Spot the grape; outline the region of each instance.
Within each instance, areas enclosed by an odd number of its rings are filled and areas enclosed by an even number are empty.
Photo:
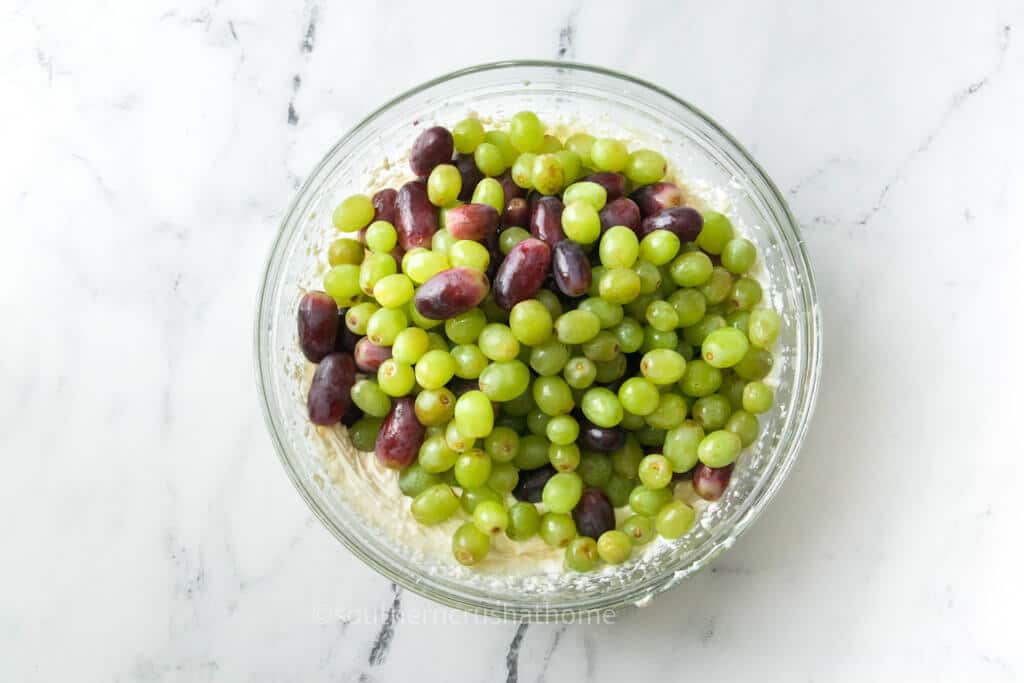
[[[520,347],[519,343],[513,335],[509,327],[499,323],[490,323],[483,328],[478,339],[478,346],[487,357],[495,361],[509,361],[514,359],[518,356]]]
[[[450,353],[442,350],[429,350],[416,362],[415,371],[416,381],[422,387],[429,390],[442,388],[454,375],[455,362]]]
[[[407,253],[403,259],[402,270],[415,284],[422,284],[438,273],[450,268],[450,263],[445,253],[438,251],[433,251],[421,248],[415,248]],[[446,231],[439,231],[435,237],[442,234],[451,235]]]
[[[679,381],[684,375],[687,365],[686,360],[677,352],[670,349],[655,349],[646,353],[643,357],[640,364],[640,370],[645,377],[655,384],[666,385]]]
[[[300,301],[298,312],[298,335],[300,348],[308,360],[316,364],[334,350],[340,323],[338,306],[334,299],[325,292],[313,291],[306,293]]]
[[[633,353],[640,349],[643,343],[643,328],[632,318],[623,318],[621,323],[615,326],[612,330],[619,342],[620,348],[624,353]]]
[[[547,512],[540,518],[539,532],[542,539],[545,543],[553,547],[566,547],[576,536],[577,531],[572,517],[564,513]]]
[[[685,472],[693,468],[698,463],[698,447],[705,435],[703,427],[698,423],[692,420],[686,420],[676,427],[668,431],[664,440],[663,453],[671,465],[673,472]]]
[[[704,318],[706,310],[706,301],[701,293],[697,289],[688,288],[678,290],[671,295],[668,300],[676,311],[679,327],[689,327],[698,323]]]
[[[389,223],[394,224],[396,217],[396,209],[397,191],[391,188],[385,188],[374,194],[371,200],[374,210],[372,221],[386,221]]]
[[[507,170],[495,179],[502,190],[503,204],[507,206],[507,203],[513,199],[525,199],[526,191],[515,183],[510,170]],[[525,227],[525,222],[517,224]],[[501,212],[502,208],[495,207]]]
[[[638,471],[639,478],[643,485],[650,489],[660,489],[665,487],[670,483],[672,476],[672,467],[668,459],[664,456],[660,454],[649,454],[642,459],[639,466]]]
[[[460,434],[475,438],[482,438],[488,435],[493,429],[494,417],[493,407],[490,401],[484,393],[478,390],[474,390],[465,393],[457,399],[455,410],[455,422]]]
[[[571,297],[579,297],[585,294],[591,285],[591,267],[586,255],[578,243],[570,240],[564,240],[555,245],[552,261],[552,273],[557,287],[564,294]]]
[[[737,364],[733,367],[733,371],[739,376],[748,380],[759,380],[768,375],[772,368],[773,364],[773,358],[771,353],[765,349],[751,348]]]
[[[550,478],[555,475],[557,471],[548,463],[547,448],[544,447],[544,466],[532,469],[524,469],[520,471],[519,482],[513,490],[513,496],[518,500],[533,503],[541,502],[543,489]]]
[[[701,346],[708,335],[715,330],[722,328],[726,326],[725,320],[719,315],[708,313],[700,322],[684,330],[684,339],[686,343],[692,346]]]
[[[562,225],[562,215],[564,211],[564,203],[557,197],[540,197],[532,207],[530,218],[530,229],[532,236],[553,246],[567,238]]]
[[[725,429],[739,436],[741,441],[741,447],[746,447],[752,444],[756,440],[759,430],[759,424],[756,416],[745,410],[737,410],[731,414],[725,425]]]
[[[507,229],[512,227],[525,228],[530,225],[530,219],[531,211],[529,203],[525,198],[518,197],[507,200],[501,219],[501,225]]]
[[[599,281],[599,291],[601,298],[613,303],[622,304],[631,302],[640,295],[640,279],[636,272],[627,268],[613,268],[604,271]]]
[[[544,142],[544,127],[535,113],[528,111],[521,111],[512,116],[510,123],[509,137],[515,148],[521,152],[536,152],[540,150]]]
[[[618,396],[623,408],[636,415],[648,415],[656,410],[661,396],[656,386],[648,380],[641,377],[634,377],[627,380],[619,387]]]
[[[695,493],[702,498],[709,501],[715,501],[721,497],[728,485],[733,469],[733,464],[720,468],[713,468],[703,464],[698,464],[693,473],[692,482]]]
[[[733,238],[734,233],[731,221],[724,215],[715,211],[707,211],[702,214],[704,227],[696,241],[697,245],[706,252],[717,255],[722,253],[726,243]]]
[[[526,152],[519,155],[511,168],[510,173],[514,183],[519,187],[525,189],[533,189],[533,167],[538,155]]]
[[[394,469],[402,469],[415,461],[424,437],[424,427],[418,420],[415,413],[413,398],[398,398],[392,402],[391,410],[383,422],[375,444],[375,453],[379,462],[386,467]]]
[[[334,211],[332,220],[335,227],[342,232],[355,232],[367,226],[373,219],[375,211],[374,206],[370,198],[365,195],[357,194],[348,197],[339,204]]]
[[[744,388],[742,396],[742,405],[744,410],[754,414],[763,413],[769,410],[772,404],[774,396],[772,388],[760,381],[751,381]]]
[[[535,299],[529,299],[518,303],[511,309],[509,325],[514,336],[523,344],[534,346],[544,342],[552,336],[553,328],[553,321],[550,313],[545,306]]]
[[[483,486],[491,475],[491,459],[480,449],[471,449],[459,455],[454,465],[455,478],[459,485],[465,489],[473,489]]]
[[[603,384],[609,384],[622,377],[625,372],[627,366],[627,362],[624,355],[620,353],[613,360],[609,361],[595,362],[597,372],[596,381]]]
[[[581,536],[571,540],[566,547],[565,562],[568,568],[578,572],[587,572],[591,571],[597,567],[599,559],[599,554],[595,540],[585,536]]]
[[[462,495],[460,499],[461,507],[467,514],[472,515],[480,504],[487,502],[492,502],[503,503],[503,496],[486,485],[478,486],[478,487],[463,489]],[[457,481],[455,481],[454,470],[449,473],[453,485],[457,485]]]
[[[553,195],[561,191],[565,181],[565,175],[560,163],[554,154],[540,154],[534,160],[531,175],[532,184],[537,191],[545,195]]]
[[[681,242],[676,234],[667,230],[655,230],[644,237],[640,244],[640,255],[642,259],[657,266],[665,265],[675,258],[679,250]]]
[[[718,368],[730,367],[736,365],[745,355],[749,349],[749,345],[746,335],[736,328],[725,326],[712,331],[706,336],[702,343],[702,356],[708,364]]]
[[[505,205],[504,191],[500,182],[492,178],[486,178],[479,182],[472,195],[472,202],[476,205],[480,205],[489,206],[500,214]]]
[[[763,292],[759,283],[754,279],[747,277],[741,277],[732,283],[732,287],[728,295],[728,304],[729,310],[740,311],[748,311],[761,301]]]
[[[449,253],[449,258],[453,267],[468,267],[482,272],[486,272],[490,259],[489,249],[477,242],[469,240],[458,240],[451,247]]]
[[[552,416],[563,415],[571,411],[575,405],[571,389],[561,377],[555,376],[544,376],[536,378],[532,387],[533,397],[536,404],[545,414]]]
[[[495,300],[501,308],[508,310],[521,301],[532,298],[540,288],[551,263],[551,250],[548,244],[538,239],[530,238],[518,243],[508,254],[499,269],[494,282],[494,290]]]
[[[589,204],[596,210],[600,212],[607,202],[607,193],[603,186],[591,181],[584,181],[574,183],[566,188],[563,194],[562,200],[566,205],[575,201],[583,201]]]
[[[530,380],[530,373],[525,364],[517,359],[489,364],[480,375],[479,383],[480,389],[492,401],[500,402],[512,400],[527,390]]]
[[[355,380],[355,365],[350,354],[343,352],[333,352],[323,357],[316,369],[310,387],[307,399],[307,407],[310,421],[315,424],[326,426],[338,423],[351,405],[350,392]]]
[[[683,242],[693,242],[702,232],[702,217],[698,211],[690,207],[679,206],[664,209],[643,219],[640,228],[640,236],[644,237],[657,230],[667,230],[673,232]]]
[[[609,331],[602,330],[592,339],[582,344],[581,349],[585,356],[596,363],[611,361],[616,358],[620,351],[617,337]]]
[[[664,331],[659,331],[652,327],[648,327],[644,329],[644,341],[640,351],[645,353],[658,349],[676,350],[679,347],[678,336],[674,330]]]
[[[492,234],[496,232],[499,220],[499,213],[494,207],[480,203],[471,203],[454,207],[448,210],[446,216],[446,229],[458,240],[471,240],[480,242],[484,241]]]
[[[436,320],[444,320],[473,309],[483,301],[488,291],[488,282],[486,276],[477,269],[466,267],[459,267],[447,270],[433,276],[416,291],[414,300],[416,308],[421,315]]]
[[[606,204],[599,212],[599,221],[603,232],[614,226],[624,226],[635,232],[639,230],[641,223],[640,211],[635,203],[630,198],[620,197]]]
[[[501,152],[504,163],[506,167],[511,167],[518,156],[519,152],[512,143],[510,135],[504,131],[493,130],[485,132],[485,141],[497,147]]]
[[[596,366],[593,361],[585,357],[575,357],[568,360],[565,364],[563,374],[566,381],[569,386],[574,389],[584,389],[592,385],[596,377]]]
[[[583,489],[582,479],[574,472],[558,472],[549,479],[542,490],[542,501],[549,512],[560,513],[569,513],[580,500]]]
[[[380,387],[377,382],[371,379],[361,379],[353,385],[350,392],[352,400],[363,412],[374,417],[385,417],[391,410],[391,399]]]
[[[622,174],[615,172],[602,171],[586,176],[581,180],[600,184],[605,190],[608,203],[620,198],[624,197],[626,188],[626,178]]]
[[[687,364],[684,374],[679,384],[684,393],[690,396],[697,397],[707,396],[718,390],[722,383],[722,375],[720,370],[711,366],[701,359],[697,359]]]
[[[610,477],[607,484],[602,488],[615,508],[625,507],[628,503],[630,494],[634,485],[632,480],[613,473]]]
[[[606,454],[593,451],[582,451],[581,458],[577,470],[585,485],[589,487],[602,487],[606,485],[612,473],[611,459]]]
[[[466,154],[472,153],[475,149],[484,139],[484,128],[480,121],[474,118],[466,118],[454,125],[452,131],[453,143],[456,150],[461,153]]]
[[[394,249],[397,243],[397,233],[394,227],[390,222],[382,221],[375,221],[366,229],[365,236],[366,245],[373,251],[379,253],[389,253]]]
[[[669,488],[651,489],[641,486],[637,486],[631,492],[629,498],[629,504],[634,513],[654,517],[668,502],[672,500],[672,493]]]
[[[645,421],[649,426],[662,431],[672,429],[680,425],[684,419],[688,409],[684,398],[677,394],[668,392],[660,395],[658,407],[651,413],[645,417]],[[655,440],[654,445],[659,445],[663,440]]]
[[[678,186],[669,182],[656,182],[639,188],[632,193],[631,197],[638,207],[641,215],[645,218],[656,214],[665,209],[682,206],[684,198],[682,192]]]
[[[673,281],[681,287],[696,287],[704,284],[710,279],[714,267],[709,257],[702,252],[687,252],[680,255],[671,265],[670,272]]]
[[[435,474],[428,473],[421,468],[417,463],[413,463],[399,474],[398,481],[399,488],[404,495],[410,497],[414,497],[431,486],[441,483],[441,478]]]
[[[349,238],[339,238],[331,243],[328,250],[328,260],[330,265],[333,266],[346,264],[359,265],[362,261],[364,257],[364,250],[359,241]]]
[[[353,355],[356,365],[362,372],[376,372],[384,361],[392,357],[392,351],[390,347],[381,346],[373,343],[368,337],[363,337],[356,345]]]
[[[449,518],[458,510],[459,500],[452,488],[446,484],[435,484],[417,495],[412,502],[411,509],[412,514],[416,521],[425,526],[438,524]]]
[[[469,201],[476,186],[484,177],[483,173],[477,167],[473,154],[468,153],[457,155],[453,163],[459,172],[461,177],[461,188],[458,199],[462,201]]]
[[[593,143],[590,154],[593,167],[600,171],[616,172],[621,171],[626,167],[628,159],[628,151],[626,147],[621,141],[610,138],[598,138]]]
[[[530,233],[523,228],[515,227],[511,227],[501,231],[499,239],[501,253],[507,255],[515,245],[530,237]]]
[[[449,446],[443,436],[434,436],[424,440],[419,450],[418,461],[421,467],[425,472],[438,474],[449,471],[454,465],[459,454]]]
[[[693,527],[696,517],[694,509],[682,501],[674,500],[667,503],[659,512],[656,518],[655,525],[659,534],[667,539],[675,539],[680,537]]]
[[[413,369],[408,365],[397,361],[392,358],[384,361],[380,366],[377,372],[377,381],[384,392],[393,397],[399,397],[407,395],[413,389],[415,382],[415,375]]]
[[[362,267],[351,264],[344,264],[333,267],[324,274],[323,285],[327,294],[333,298],[336,303],[336,307],[352,303],[359,293],[359,279]]]
[[[351,332],[357,335],[362,336],[366,334],[369,319],[380,307],[376,304],[372,302],[363,302],[347,310],[344,316],[344,320],[347,327]]]
[[[607,230],[601,238],[599,250],[600,258],[603,265],[609,268],[629,268],[633,266],[639,255],[639,244],[636,234],[630,229],[624,226],[614,226]]]
[[[473,512],[473,524],[480,532],[485,534],[496,535],[504,532],[508,526],[509,522],[509,515],[501,503],[494,501],[483,501],[477,505]]]
[[[557,318],[555,323],[557,339],[566,344],[581,344],[595,337],[600,330],[600,320],[594,313],[577,309],[563,314]]]
[[[429,248],[431,239],[438,227],[436,210],[429,199],[425,182],[418,180],[406,183],[399,189],[396,201],[395,227],[398,234],[399,244],[404,250],[420,247]]]
[[[400,273],[382,277],[374,286],[374,296],[380,305],[386,308],[398,308],[412,300],[414,293],[414,286],[409,277]]]
[[[713,268],[710,278],[699,289],[704,296],[708,304],[712,305],[720,303],[726,300],[731,291],[733,282],[731,274],[724,268],[717,266]]]
[[[710,467],[719,468],[732,464],[738,455],[742,447],[740,437],[732,432],[725,430],[717,430],[706,435],[698,447],[698,457],[702,463]]]
[[[639,278],[640,282],[640,291],[641,295],[653,295],[660,292],[663,283],[661,270],[653,264],[643,260],[638,260],[633,264],[633,269]]]
[[[475,438],[461,432],[456,421],[454,419],[445,426],[445,440],[449,448],[459,453],[465,452],[471,449],[475,442]]]
[[[574,418],[568,415],[561,415],[551,419],[546,426],[546,435],[553,444],[562,445],[574,444],[579,436],[580,432],[580,426]]]
[[[644,185],[658,181],[666,174],[667,164],[662,154],[652,150],[640,149],[629,154],[624,171],[628,179],[637,185]]]
[[[581,201],[577,201],[572,203],[566,204],[561,216],[561,226],[565,236],[581,244],[589,244],[595,242],[601,234],[600,218],[596,209],[588,203]]]
[[[509,463],[514,459],[519,449],[519,437],[515,430],[508,427],[499,427],[494,428],[489,436],[487,436],[484,443],[485,452],[487,452],[495,463]]]
[[[741,238],[733,238],[725,243],[721,253],[721,257],[722,265],[726,267],[729,271],[735,274],[743,274],[753,265],[756,259],[756,247],[751,241]]]
[[[781,322],[777,313],[768,309],[759,309],[751,311],[748,326],[749,344],[762,349],[767,349],[774,343],[779,334]]]
[[[666,332],[674,330],[678,323],[678,315],[674,307],[669,302],[658,300],[652,302],[648,305],[645,317],[649,325],[657,331]]]
[[[452,158],[454,147],[453,135],[446,129],[438,125],[424,130],[417,138],[413,144],[410,154],[410,167],[415,175],[426,178],[437,165],[448,163]]]
[[[646,422],[643,416],[637,415],[624,410],[624,415],[620,427],[627,430],[634,431],[640,430],[646,428]]]
[[[601,427],[585,419],[581,425],[580,442],[583,446],[594,451],[611,452],[621,449],[624,445],[625,439],[624,433],[619,429],[611,427]]]
[[[644,545],[653,540],[655,533],[654,521],[649,517],[644,515],[634,514],[625,520],[623,524],[622,531],[627,537],[633,546],[637,546]]]
[[[421,423],[427,426],[436,426],[445,424],[453,418],[456,398],[451,391],[443,387],[421,391],[415,398],[415,410],[417,417]]]
[[[605,387],[595,387],[587,390],[581,404],[582,410],[587,419],[599,426],[608,428],[616,426],[621,420],[623,415],[622,407],[616,395]]]
[[[540,515],[533,503],[525,502],[517,502],[508,509],[508,525],[505,534],[511,539],[519,541],[526,540],[536,535],[540,525]]]
[[[379,346],[391,346],[401,331],[408,327],[408,318],[403,310],[395,308],[391,309],[382,308],[372,314],[367,324],[367,338],[373,343]]]
[[[600,558],[609,564],[617,565],[623,563],[628,560],[632,552],[632,542],[625,532],[611,529],[601,534],[597,541],[597,548]]]
[[[569,137],[565,143],[565,148],[574,152],[579,156],[583,166],[591,166],[592,162],[590,156],[591,149],[594,141],[593,136],[585,133],[576,133]]]
[[[389,275],[397,274],[397,265],[394,259],[388,254],[371,252],[367,254],[359,270],[359,286],[365,294],[372,296],[377,282]]]
[[[484,559],[490,550],[490,539],[488,535],[482,532],[472,522],[466,522],[461,525],[452,536],[452,554],[460,564],[467,566],[475,565]]]

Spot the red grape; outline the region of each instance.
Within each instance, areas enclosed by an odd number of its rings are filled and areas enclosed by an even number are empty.
[[[730,480],[734,465],[730,465],[720,468],[711,468],[700,462],[693,471],[692,482],[694,490],[700,497],[710,501],[718,500],[723,494]]]
[[[312,362],[317,363],[334,350],[338,334],[339,326],[344,327],[340,322],[339,308],[333,298],[321,291],[306,292],[300,301],[298,312],[298,334],[300,347],[304,355]]]
[[[532,298],[542,286],[551,264],[551,248],[547,243],[535,238],[527,238],[514,246],[503,261],[494,280],[494,298],[499,307],[508,310],[521,301]]]
[[[639,234],[641,238],[656,230],[663,229],[675,233],[684,242],[691,242],[697,238],[703,226],[703,217],[697,210],[690,207],[671,207],[663,210],[642,220]]]
[[[622,225],[630,228],[635,232],[639,230],[641,222],[640,210],[630,198],[621,197],[607,203],[599,213],[602,233],[611,227]]]
[[[592,278],[591,266],[585,253],[579,244],[571,240],[565,240],[555,245],[552,258],[552,275],[557,288],[564,294],[571,297],[579,297],[586,294],[591,285]]]
[[[413,398],[409,397],[393,399],[391,410],[385,418],[378,434],[375,446],[375,454],[383,466],[394,469],[403,469],[416,460],[426,430],[416,417]]]
[[[342,352],[333,352],[323,358],[317,368],[311,383],[307,399],[307,407],[310,420],[314,424],[327,426],[338,423],[351,405],[350,391],[355,379],[355,365],[350,354]]]
[[[485,242],[489,236],[496,233],[499,217],[497,210],[489,205],[472,203],[453,207],[447,211],[445,221],[446,228],[456,239]]]
[[[486,276],[478,270],[468,267],[457,267],[440,272],[428,279],[415,293],[414,304],[421,315],[434,320],[445,320],[466,312],[474,308],[482,302],[488,293],[489,284]]]
[[[666,182],[658,182],[638,188],[632,193],[631,197],[638,207],[642,217],[647,217],[657,213],[664,209],[682,206],[683,202],[683,194],[679,187],[672,183]]]
[[[362,372],[375,373],[383,362],[393,356],[390,347],[376,345],[367,337],[363,337],[355,344],[354,356],[355,364]]]
[[[563,203],[558,197],[550,196],[540,196],[532,206],[530,224],[530,230],[533,237],[542,240],[552,246],[566,239],[561,222],[561,218],[564,207]]]
[[[453,138],[450,132],[444,127],[436,126],[424,130],[417,138],[412,147],[410,155],[410,166],[414,174],[425,179],[437,165],[451,162],[454,149]]]
[[[394,225],[398,234],[398,244],[406,251],[416,247],[430,248],[432,236],[437,231],[437,216],[435,208],[429,201],[425,182],[417,180],[404,184],[397,193],[396,204],[396,219]]]
[[[586,488],[583,492],[577,505],[572,513],[579,535],[596,539],[605,532],[615,528],[615,518],[614,509],[609,498],[600,488]]]

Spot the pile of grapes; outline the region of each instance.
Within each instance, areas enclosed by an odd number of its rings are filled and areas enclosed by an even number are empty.
[[[322,291],[307,292],[298,308],[298,340],[307,359],[318,364],[308,395],[309,419],[316,425],[347,424],[352,443],[394,470],[416,520],[427,526],[465,515],[451,542],[455,559],[472,566],[487,556],[494,534],[521,541],[539,535],[548,545],[565,549],[567,566],[579,572],[628,560],[634,548],[659,535],[674,540],[693,527],[696,512],[672,493],[682,479],[700,497],[713,501],[722,495],[740,450],[754,442],[760,428],[756,415],[770,409],[774,391],[762,381],[772,368],[771,346],[780,332],[779,315],[759,306],[763,288],[747,273],[757,258],[753,243],[736,235],[727,216],[686,206],[681,188],[665,179],[666,161],[656,150],[630,150],[619,140],[576,133],[563,142],[550,134],[532,111],[514,115],[508,131],[486,130],[476,118],[422,131],[410,152],[410,165],[417,178],[399,188],[348,197],[335,209],[333,223],[345,236],[331,243]],[[615,509],[629,505],[629,515],[617,529]]]

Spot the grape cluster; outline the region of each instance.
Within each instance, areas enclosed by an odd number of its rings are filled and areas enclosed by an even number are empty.
[[[636,545],[684,535],[695,523],[695,509],[673,495],[675,483],[688,478],[696,495],[711,501],[722,496],[737,458],[759,435],[758,415],[772,407],[773,389],[763,381],[774,363],[770,348],[781,330],[779,315],[760,305],[763,289],[748,273],[757,258],[754,244],[736,234],[727,216],[686,206],[683,190],[666,179],[666,161],[656,150],[629,150],[621,141],[578,133],[563,141],[549,134],[535,113],[519,112],[506,130],[486,130],[476,118],[423,131],[413,146],[409,164],[418,178],[397,189],[346,198],[332,215],[337,230],[355,235],[331,243],[322,291],[306,293],[298,310],[299,342],[308,360],[318,364],[308,395],[309,420],[318,425],[347,424],[352,442],[398,472],[398,483],[419,523],[432,526],[460,514],[465,520],[451,539],[454,558],[469,566],[486,557],[495,534],[519,541],[538,536],[549,545],[565,549],[567,567],[580,571],[627,561]],[[617,529],[615,509],[627,506],[630,514]]]

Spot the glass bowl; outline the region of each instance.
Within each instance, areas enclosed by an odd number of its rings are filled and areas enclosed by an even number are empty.
[[[812,414],[820,372],[821,324],[812,272],[796,222],[777,188],[750,155],[706,114],[661,88],[625,75],[586,65],[523,61],[483,65],[448,74],[402,94],[367,117],[333,147],[305,181],[288,210],[272,248],[259,296],[255,330],[255,352],[259,391],[269,431],[287,473],[316,516],[351,551],[391,581],[451,607],[507,618],[545,620],[646,602],[704,567],[747,529],[779,489],[796,458]],[[740,232],[757,245],[766,303],[781,313],[783,325],[775,350],[775,408],[761,416],[761,432],[756,443],[743,452],[724,497],[703,510],[692,532],[620,567],[587,574],[480,576],[449,561],[424,562],[354,509],[324,473],[323,455],[312,434],[305,410],[302,357],[297,348],[295,317],[298,300],[307,287],[318,289],[327,245],[336,236],[330,220],[333,208],[344,196],[398,183],[408,172],[404,156],[420,130],[436,123],[451,125],[473,110],[484,119],[502,120],[523,109],[533,110],[546,122],[570,130],[574,122],[593,133],[629,138],[631,147],[642,145],[658,149],[669,159],[671,168],[710,205],[729,214]]]

